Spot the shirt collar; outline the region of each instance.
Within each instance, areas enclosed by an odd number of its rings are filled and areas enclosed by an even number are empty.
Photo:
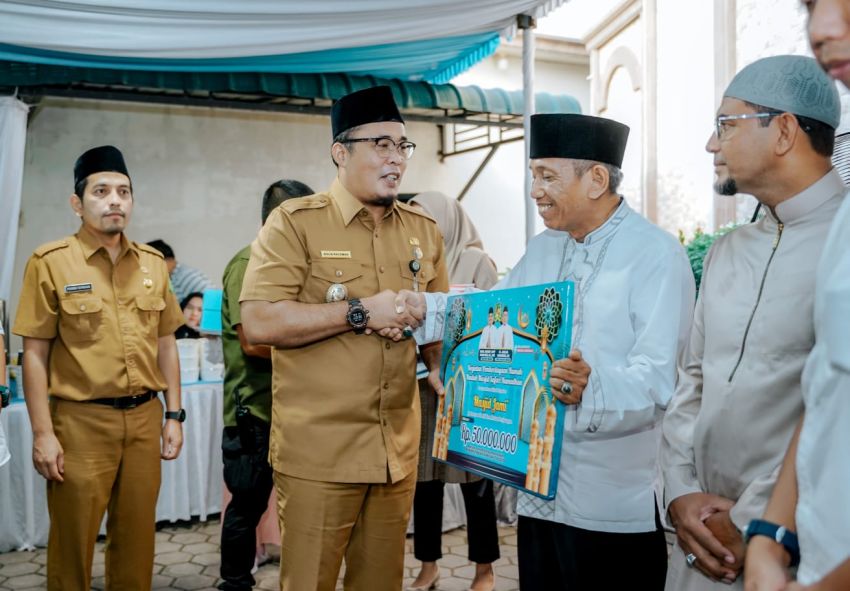
[[[603,224],[593,231],[586,235],[583,242],[584,246],[588,246],[606,238],[618,230],[623,221],[632,211],[625,199],[621,196],[619,205]]]
[[[768,214],[777,221],[787,224],[797,221],[818,208],[825,202],[836,194],[842,194],[847,190],[838,172],[833,168],[820,179],[796,195],[780,203],[775,208],[776,212],[775,216],[768,208]]]
[[[328,192],[340,211],[345,225],[348,226],[355,217],[362,211],[367,211],[363,203],[351,194],[338,179],[335,179]],[[384,216],[385,218],[392,213],[396,211],[396,203],[394,202],[388,209]]]
[[[104,248],[93,232],[84,225],[82,225],[76,236],[81,246],[84,256],[87,260],[96,252],[102,248]],[[122,231],[120,238],[121,248],[119,255],[116,260],[121,258],[130,250],[136,252],[136,248],[134,244],[128,240]]]

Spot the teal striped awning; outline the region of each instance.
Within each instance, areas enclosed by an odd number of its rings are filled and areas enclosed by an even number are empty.
[[[342,74],[300,74],[237,72],[176,72],[69,67],[0,60],[0,93],[17,93],[24,96],[62,96],[186,104],[274,110],[298,110],[304,112],[324,113],[333,101],[349,93],[363,88],[380,85],[390,85],[402,111],[427,117],[457,118],[458,122],[492,115],[504,120],[523,116],[523,91],[508,91],[500,89],[485,89],[475,86],[458,87],[453,85]],[[573,96],[536,93],[536,113],[580,113],[580,105]]]

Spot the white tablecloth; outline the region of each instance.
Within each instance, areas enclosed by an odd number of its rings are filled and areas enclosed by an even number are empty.
[[[184,384],[182,400],[188,416],[184,425],[184,446],[177,460],[162,463],[162,483],[156,511],[158,521],[186,520],[195,515],[205,520],[208,515],[220,512],[222,496],[221,432],[223,427],[222,410],[222,383]],[[46,545],[49,525],[46,504],[45,480],[33,469],[31,459],[32,435],[25,405],[17,402],[0,412],[0,420],[5,431],[12,457],[11,461],[0,469],[0,552]]]

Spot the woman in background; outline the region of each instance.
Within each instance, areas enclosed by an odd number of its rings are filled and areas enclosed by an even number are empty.
[[[186,323],[175,331],[175,336],[177,339],[186,338],[200,338],[200,334],[199,330],[203,308],[203,294],[199,292],[194,292],[187,295],[181,302],[181,308],[183,312]]]
[[[414,536],[414,555],[422,563],[419,575],[407,591],[422,591],[435,588],[440,576],[437,562],[442,556],[441,547],[444,483],[460,483],[467,516],[469,560],[476,563],[475,577],[470,588],[475,591],[492,591],[496,580],[491,563],[500,558],[493,482],[432,460],[432,451],[436,418],[437,396],[424,378],[419,380],[422,428],[419,455],[418,477],[413,506]],[[409,204],[419,206],[436,221],[444,237],[446,267],[452,285],[473,285],[479,289],[486,290],[496,283],[498,278],[495,264],[484,251],[480,236],[458,201],[436,192],[426,192],[415,196]]]

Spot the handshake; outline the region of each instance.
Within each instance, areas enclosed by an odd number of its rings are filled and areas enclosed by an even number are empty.
[[[425,299],[423,293],[404,290],[395,293],[391,290],[385,290],[377,294],[361,299],[362,304],[369,314],[365,334],[376,333],[383,337],[397,342],[405,338],[411,337],[414,329],[419,327],[424,320],[426,310]]]

